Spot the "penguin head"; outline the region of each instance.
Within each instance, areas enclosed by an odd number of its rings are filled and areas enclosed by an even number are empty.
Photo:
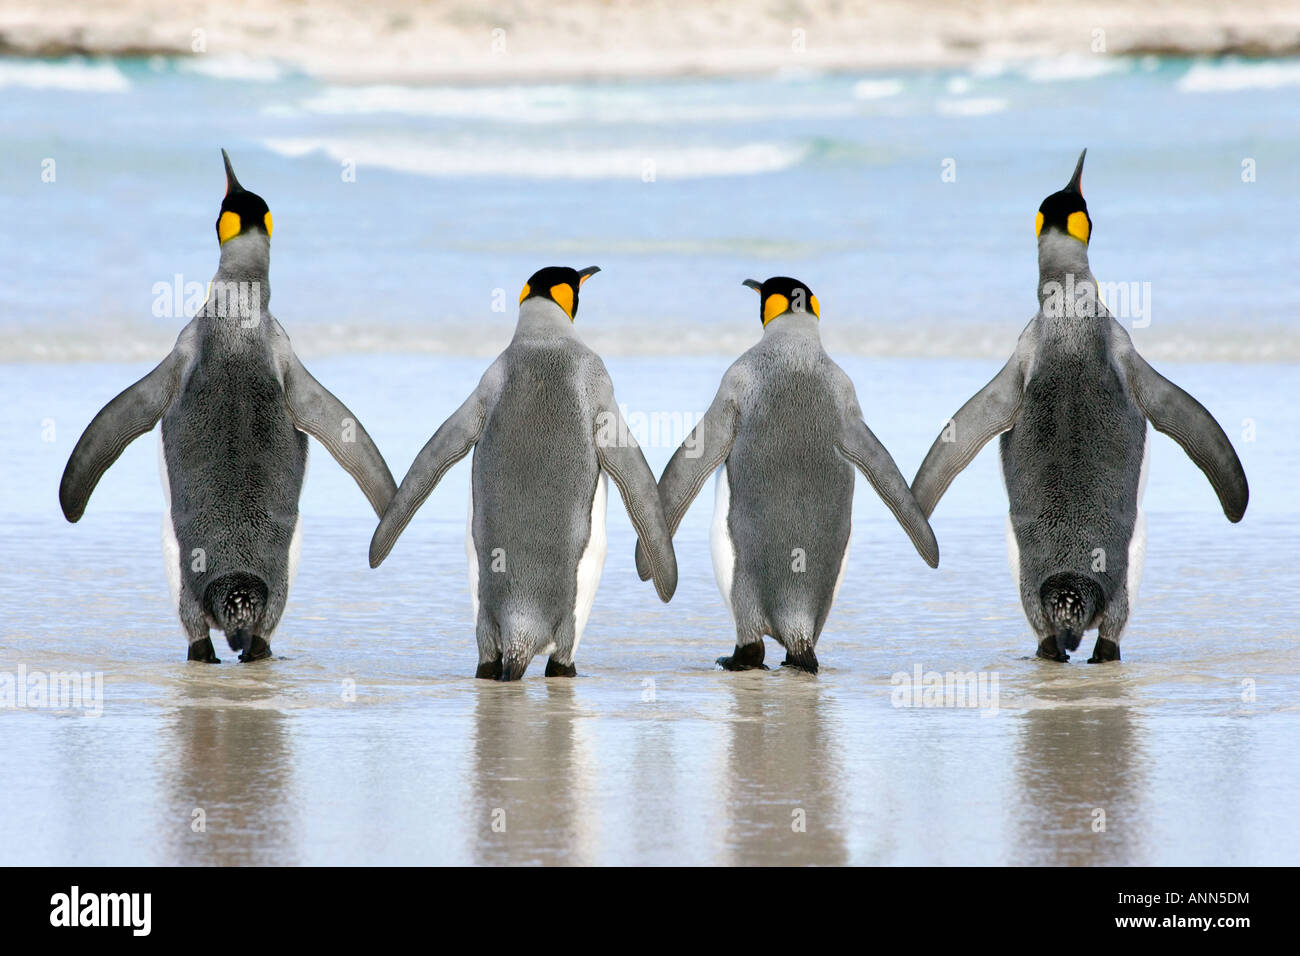
[[[1045,231],[1057,230],[1082,242],[1086,245],[1090,242],[1092,224],[1081,189],[1081,179],[1086,149],[1080,155],[1074,173],[1065,188],[1048,196],[1040,206],[1036,219],[1036,235],[1041,237]]]
[[[521,305],[528,299],[537,298],[547,299],[557,304],[573,322],[576,316],[580,287],[590,276],[600,271],[599,267],[591,266],[579,271],[566,267],[553,266],[544,268],[535,272],[522,289],[519,300]]]
[[[809,313],[819,319],[819,304],[817,298],[806,285],[798,280],[783,276],[772,277],[761,283],[753,279],[745,280],[742,284],[760,293],[760,320],[765,327],[776,317],[791,312]]]
[[[244,189],[238,182],[226,150],[222,149],[227,181],[227,190],[222,202],[216,228],[220,244],[224,245],[229,240],[239,235],[260,232],[269,238],[272,232],[272,217],[265,201],[258,195]]]

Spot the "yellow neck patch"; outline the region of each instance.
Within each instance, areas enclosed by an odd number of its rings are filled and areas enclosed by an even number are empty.
[[[1077,211],[1070,214],[1067,219],[1067,231],[1070,236],[1086,244],[1090,241],[1090,227],[1087,214],[1081,211]],[[1041,211],[1036,214],[1035,235],[1040,237],[1044,224],[1044,216]]]
[[[1090,227],[1087,215],[1081,211],[1077,211],[1070,214],[1067,221],[1067,232],[1073,237],[1087,244],[1090,237]]]
[[[792,305],[790,299],[781,293],[774,293],[765,300],[763,310],[763,325],[765,326],[776,317],[792,310]],[[808,311],[816,317],[820,317],[819,303],[815,295],[810,294],[806,310],[799,311]]]
[[[520,294],[519,303],[522,304],[523,302],[529,295],[531,290],[530,285],[526,283],[522,289]]]
[[[223,244],[230,239],[238,235],[242,230],[242,224],[240,216],[236,213],[229,211],[224,211],[220,216],[218,223],[218,230],[219,244]]]
[[[574,318],[574,291],[572,286],[566,283],[560,283],[551,287],[549,291],[550,296],[564,311],[572,322]]]
[[[785,295],[778,293],[774,293],[768,297],[764,303],[763,316],[763,325],[765,326],[773,319],[789,310],[790,306],[789,300]]]
[[[273,230],[273,222],[271,213],[268,211],[264,216],[264,225],[269,239],[272,234]]]

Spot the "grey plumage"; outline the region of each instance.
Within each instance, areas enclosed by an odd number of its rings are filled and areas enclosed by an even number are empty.
[[[715,516],[714,570],[734,618],[737,635],[736,655],[719,661],[728,668],[762,665],[762,637],[769,634],[787,650],[787,664],[815,672],[818,666],[814,650],[834,598],[850,537],[854,466],[861,470],[894,514],[927,564],[938,565],[938,544],[892,459],[865,424],[851,381],[822,348],[816,316],[810,311],[789,311],[767,322],[762,339],[730,366],[705,417],[670,460],[659,482],[668,527],[673,533],[709,475],[718,471],[719,508],[726,507],[725,528]],[[807,295],[806,287],[787,279]]]
[[[602,471],[614,479],[639,538],[647,547],[656,588],[666,602],[676,587],[676,563],[652,474],[622,420],[604,363],[576,336],[571,319],[551,298],[537,297],[522,301],[517,329],[509,346],[487,370],[473,394],[436,432],[415,460],[375,532],[369,553],[372,567],[382,562],[411,518],[449,468],[472,450],[471,585],[476,607],[476,631],[480,654],[478,676],[518,679],[536,653],[550,652],[547,674],[573,674],[573,658],[594,590],[603,558],[603,512],[599,513],[597,553],[580,566],[593,538],[593,510]]]
[[[67,520],[78,521],[97,482],[130,441],[161,420],[162,454],[170,510],[164,526],[172,534],[168,573],[193,659],[215,660],[208,635],[210,626],[225,630],[231,647],[246,658],[269,655],[269,640],[282,614],[291,580],[291,548],[298,526],[298,501],[305,472],[309,433],[319,439],[358,483],[379,515],[397,489],[388,468],[367,433],[343,404],[316,382],[295,356],[284,330],[269,312],[269,234],[252,228],[224,241],[208,301],[180,335],[172,352],[152,371],[109,403],[87,428],[70,457],[59,492]],[[230,188],[240,190],[226,159]]]
[[[1065,661],[1088,628],[1100,631],[1092,661],[1115,660],[1135,594],[1144,543],[1141,488],[1147,444],[1146,421],[1175,439],[1207,475],[1230,521],[1240,521],[1248,500],[1247,480],[1229,440],[1208,412],[1191,397],[1155,372],[1137,353],[1127,333],[1100,301],[1088,261],[1087,242],[1051,221],[1073,207],[1087,215],[1080,190],[1082,156],[1069,185],[1043,202],[1049,218],[1039,237],[1039,311],[1021,335],[1014,355],[998,375],[959,410],[928,452],[912,485],[919,506],[929,516],[951,481],[991,437],[1000,434],[1002,467],[1009,498],[1013,554],[1018,562],[1018,584],[1026,616],[1039,641],[1039,656]],[[1065,300],[1058,293],[1065,288],[1081,290],[1079,297]]]

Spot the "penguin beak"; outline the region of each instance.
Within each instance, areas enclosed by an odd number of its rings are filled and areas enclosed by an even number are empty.
[[[757,280],[751,279],[747,279],[742,282],[743,286],[750,288],[761,294],[762,290],[762,283]]]
[[[1083,168],[1087,150],[1085,148],[1081,153],[1072,177],[1065,187],[1065,191],[1072,191],[1081,195],[1081,180]]]
[[[591,276],[601,271],[600,267],[596,266],[591,266],[579,271],[579,287]]]
[[[223,147],[221,151],[224,163],[227,182],[227,188],[226,195],[228,196],[235,192],[243,191],[243,188],[237,179],[229,157],[225,149]]]

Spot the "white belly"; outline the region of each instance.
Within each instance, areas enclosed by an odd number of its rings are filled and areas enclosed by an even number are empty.
[[[1017,595],[1021,595],[1019,548],[1011,518],[1010,510],[1006,517],[1006,544],[1009,563]],[[1006,495],[1009,502],[1009,491],[1007,487],[1005,473],[999,461],[998,472]]]
[[[607,505],[607,477],[603,471],[598,476],[592,501],[590,521],[590,537],[577,566],[574,617],[575,628],[573,650],[575,655],[592,608],[607,552],[606,527]]]
[[[288,589],[293,585],[298,568],[301,550],[302,522],[302,517],[300,512],[296,518],[294,531],[291,539],[288,557],[286,588],[286,601]],[[304,466],[303,485],[305,486],[307,470],[310,458],[309,447],[304,454]]]
[[[715,507],[711,529],[711,554],[715,577],[725,604],[735,618],[731,597],[733,587],[735,563],[734,543],[731,538],[728,523],[730,500],[729,482],[725,462],[715,472]]]
[[[832,595],[832,606],[837,597],[845,576],[851,544],[852,536],[852,530],[850,527],[850,533],[848,538],[845,543],[845,546]]]
[[[1008,559],[1017,594],[1019,594],[1021,588],[1020,571],[1019,548],[1010,513],[1006,517],[1006,542]]]
[[[479,560],[473,536],[474,502],[473,483],[471,478],[470,484],[467,523],[465,539],[465,549],[468,563],[469,585],[474,621],[477,628],[479,608]]]
[[[170,487],[162,429],[159,427],[158,455],[161,480],[164,492],[165,504],[161,525],[162,545],[164,564],[173,608],[179,617],[179,603],[181,579],[180,549],[172,516]]]
[[[1127,601],[1130,616],[1135,606],[1143,570],[1146,550],[1146,519],[1142,506],[1147,478],[1149,461],[1149,431],[1144,431],[1144,447],[1137,492],[1135,522],[1128,548],[1128,562],[1126,579]]]

